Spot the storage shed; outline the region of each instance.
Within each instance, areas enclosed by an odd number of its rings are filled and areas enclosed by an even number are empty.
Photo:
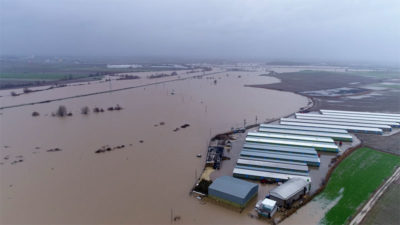
[[[270,194],[269,198],[276,201],[278,206],[282,206],[286,208],[290,208],[293,202],[297,200],[307,193],[309,192],[311,184],[305,180],[300,178],[292,178],[283,184],[271,190],[269,194]]]
[[[214,199],[240,208],[244,208],[249,201],[257,195],[258,191],[258,184],[253,183],[249,182],[243,180],[228,176],[223,176],[218,178],[209,186],[208,193],[209,197]]]

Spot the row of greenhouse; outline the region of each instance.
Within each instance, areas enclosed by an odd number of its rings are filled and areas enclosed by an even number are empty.
[[[302,177],[310,181],[309,175],[308,166],[313,166],[317,167],[321,164],[317,151],[328,152],[339,152],[342,142],[353,142],[353,137],[348,133],[361,133],[380,134],[400,127],[400,114],[372,113],[348,111],[328,110],[321,110],[321,113],[296,113],[294,118],[281,118],[278,124],[261,124],[257,132],[249,132],[247,136],[235,168],[233,172],[234,177],[263,180],[286,180],[295,177]]]

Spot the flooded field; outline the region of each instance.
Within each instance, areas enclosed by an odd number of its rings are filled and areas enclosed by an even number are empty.
[[[104,224],[129,223],[144,224],[178,223],[219,224],[254,224],[263,222],[215,204],[203,203],[189,195],[189,191],[203,168],[204,158],[196,158],[197,154],[205,154],[210,137],[218,133],[227,131],[234,127],[255,123],[255,117],[259,122],[289,114],[308,104],[307,98],[292,93],[247,87],[243,85],[279,82],[275,78],[259,76],[260,72],[223,72],[200,79],[189,79],[90,96],[2,110],[0,117],[0,178],[0,223],[41,223],[52,224],[59,223]],[[13,97],[9,96],[9,91],[2,91],[1,106],[13,105],[134,86],[178,78],[165,76],[165,78],[116,81],[76,85]],[[106,108],[120,104],[124,110],[80,115],[81,107],[88,106],[91,110],[95,107]],[[56,111],[59,105],[64,105],[74,116],[64,118],[52,117],[51,113]],[[124,147],[98,154],[94,153],[104,145]],[[180,221],[170,221],[173,216],[180,216]],[[39,112],[40,116],[31,117],[33,111]],[[185,128],[180,127],[185,124],[190,124]]]

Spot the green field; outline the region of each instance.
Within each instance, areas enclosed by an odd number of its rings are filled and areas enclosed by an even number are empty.
[[[359,148],[339,164],[333,173],[325,189],[317,198],[318,199],[332,201],[342,196],[335,206],[334,206],[326,213],[324,218],[321,220],[321,224],[346,224],[351,216],[355,214],[358,208],[362,206],[362,205],[384,181],[387,178],[391,176],[396,165],[400,165],[400,157],[393,155],[381,152],[368,148]]]

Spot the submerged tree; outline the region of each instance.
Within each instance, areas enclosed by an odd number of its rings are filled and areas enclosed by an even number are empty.
[[[81,110],[81,113],[85,115],[89,114],[90,109],[89,108],[88,106],[84,106]]]
[[[67,116],[67,109],[64,105],[60,105],[56,113],[57,116],[62,117]]]

